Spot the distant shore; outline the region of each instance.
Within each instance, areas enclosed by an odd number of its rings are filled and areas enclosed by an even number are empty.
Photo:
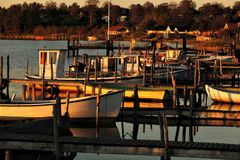
[[[37,35],[21,35],[10,34],[6,35],[0,35],[0,39],[3,40],[64,40],[73,39],[88,40],[87,38],[81,39],[83,38],[78,35],[74,35],[68,36],[65,34],[57,34],[41,36]],[[192,38],[191,39],[187,39],[187,45],[191,45],[195,48],[199,50],[205,50],[215,52],[222,50],[223,48],[232,44],[233,42],[233,40],[219,39],[214,39],[206,41],[196,41],[196,39]],[[162,42],[178,43],[179,46],[183,45],[182,44],[182,39],[163,39]],[[112,39],[115,41],[120,41],[122,40],[126,41],[130,41],[131,39],[130,37],[120,38],[118,38],[120,37]],[[146,41],[146,39],[136,38],[136,41]],[[236,48],[240,48],[240,43],[238,42],[236,42]],[[104,40],[102,39],[97,39],[100,40]]]

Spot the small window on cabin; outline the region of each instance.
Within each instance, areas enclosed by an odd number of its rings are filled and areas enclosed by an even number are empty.
[[[46,58],[47,52],[41,52],[40,57],[41,55],[40,64],[44,64],[44,60],[46,64]]]
[[[57,52],[49,52],[49,64],[51,64],[51,57],[52,59],[52,64],[56,64]]]
[[[129,63],[136,63],[136,61],[135,57],[128,57],[127,59],[126,57],[126,62]]]

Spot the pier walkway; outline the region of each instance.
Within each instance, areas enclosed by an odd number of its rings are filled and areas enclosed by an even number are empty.
[[[65,136],[59,138],[60,146],[60,151],[69,152],[77,152],[105,154],[117,154],[136,155],[159,156],[163,156],[165,151],[164,146],[164,142],[156,140],[137,140],[125,139],[91,138],[73,137]],[[168,145],[168,151],[169,156],[182,157],[212,158],[217,159],[227,159],[238,160],[240,156],[240,144],[225,144],[217,143],[195,142],[178,142],[170,141]],[[50,151],[54,151],[53,136],[39,135],[33,135],[11,134],[6,134],[0,133],[0,149],[10,149],[33,150]]]

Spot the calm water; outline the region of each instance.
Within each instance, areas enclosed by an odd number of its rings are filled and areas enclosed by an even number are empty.
[[[26,71],[27,60],[29,64],[32,71],[33,72],[37,73],[38,65],[38,56],[37,49],[44,48],[56,48],[54,49],[66,48],[67,43],[64,41],[38,41],[4,40],[0,40],[0,56],[4,56],[4,66],[6,69],[6,58],[8,54],[10,57],[10,78],[24,78],[24,74]],[[212,142],[229,143],[240,144],[240,127],[199,127],[197,134],[194,137],[194,141],[205,142]],[[111,160],[109,159],[121,160],[126,159],[131,160],[135,159],[144,160],[159,160],[159,157],[147,156],[111,155],[95,154],[91,154],[79,153],[75,159],[76,160],[84,159],[97,160]],[[132,139],[133,129],[133,124],[127,123],[123,123],[124,128],[122,128],[121,122],[117,122],[116,125],[109,129],[109,128],[102,129],[101,136],[110,135],[115,136],[121,138],[123,137],[128,139]],[[160,135],[159,130],[159,126],[155,125],[152,126],[148,125],[145,126],[145,131],[143,125],[139,125],[138,135],[138,139],[159,139]],[[95,128],[84,128],[82,131],[78,128],[72,128],[71,130],[76,136],[81,135],[81,136],[88,135],[95,135]],[[21,90],[21,85],[11,84],[10,89],[10,95],[14,93],[20,96]],[[105,54],[104,50],[81,50],[80,53],[95,54]],[[177,127],[169,127],[169,136],[170,140],[174,140],[175,132]],[[179,158],[172,157],[172,159],[181,160],[186,159],[193,160],[197,158]],[[68,59],[67,64],[71,63],[73,59]],[[181,141],[181,131],[179,137]],[[186,135],[186,140],[188,140],[187,137]],[[124,129],[124,132],[121,131]],[[188,128],[187,131],[188,134]]]

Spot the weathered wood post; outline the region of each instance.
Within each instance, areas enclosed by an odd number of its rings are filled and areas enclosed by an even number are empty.
[[[86,96],[87,90],[86,92],[87,79],[85,77],[84,82],[84,88],[83,95]]]
[[[152,86],[153,84],[153,80],[154,70],[154,66],[152,66],[156,63],[152,63],[151,65],[151,69],[150,82]]]
[[[59,160],[60,158],[60,150],[59,135],[60,120],[61,114],[61,101],[59,97],[56,98],[56,102],[53,106],[53,125],[54,131],[53,129],[54,135],[54,150],[55,160]]]
[[[161,156],[161,160],[170,160],[170,158],[168,152],[168,144],[169,140],[168,133],[168,127],[166,114],[159,114],[158,119],[160,127],[161,139],[162,142],[164,142],[164,147],[165,149],[164,156],[165,157]]]
[[[42,99],[45,99],[45,92],[44,94],[45,90],[45,69],[46,65],[45,67],[46,63],[46,55],[44,55],[44,56],[43,60],[44,58],[43,62],[43,66],[42,79]]]
[[[143,63],[143,86],[147,85],[146,84],[146,55]]]
[[[161,114],[159,114],[158,117],[159,126],[160,130],[160,138],[161,142],[164,142],[164,134],[163,123],[163,119]],[[161,160],[164,160],[164,156],[161,156]]]
[[[4,85],[3,84],[3,56],[1,56],[0,67],[0,86]],[[0,90],[0,93],[2,93],[2,90]]]
[[[197,62],[195,60],[194,69],[194,88],[196,88],[197,84]]]
[[[36,99],[36,84],[32,84],[32,100],[35,101]]]
[[[193,108],[194,104],[194,95],[192,94],[195,94],[195,90],[193,91],[194,90],[190,90],[190,101],[189,116],[189,141],[192,142],[193,142],[193,134],[192,130],[193,132],[192,121]]]
[[[170,158],[168,152],[168,143],[169,139],[168,134],[168,127],[166,114],[163,114],[163,123],[164,137],[165,150],[164,159],[166,160],[170,160]]]
[[[27,62],[26,74],[29,74],[29,71],[28,73],[29,69],[29,61],[27,61]]]
[[[118,59],[116,57],[115,61],[114,65],[115,63],[114,68],[114,81],[116,84],[117,80],[117,65]]]
[[[12,154],[11,150],[5,150],[5,160],[12,160]]]
[[[176,104],[177,94],[176,81],[173,75],[173,68],[171,68],[171,75],[173,90],[173,107],[176,108]]]
[[[7,91],[7,97],[9,97],[9,89],[10,75],[10,58],[8,54],[7,59],[7,89],[6,87]]]
[[[26,100],[26,96],[27,86],[26,85],[22,85],[22,100],[25,101]]]
[[[66,109],[65,116],[68,117],[69,117],[69,103],[70,95],[69,91],[67,91],[66,96]]]
[[[92,95],[95,95],[95,85],[92,85]]]
[[[100,112],[99,114],[100,100],[100,90],[99,90],[97,95],[96,96],[96,138],[100,137],[99,136],[99,120],[100,116],[99,118],[100,114],[99,116]]]
[[[51,80],[53,80],[53,57],[51,57],[50,62],[51,75]]]
[[[134,110],[136,113],[140,106],[139,105],[138,89],[138,87],[139,86],[135,85],[134,90]]]
[[[97,82],[98,74],[97,76],[98,66],[98,61],[96,56],[95,61],[94,72],[95,82]]]
[[[69,57],[70,45],[70,40],[68,38],[67,43],[67,49],[68,47],[67,53],[67,57]]]

